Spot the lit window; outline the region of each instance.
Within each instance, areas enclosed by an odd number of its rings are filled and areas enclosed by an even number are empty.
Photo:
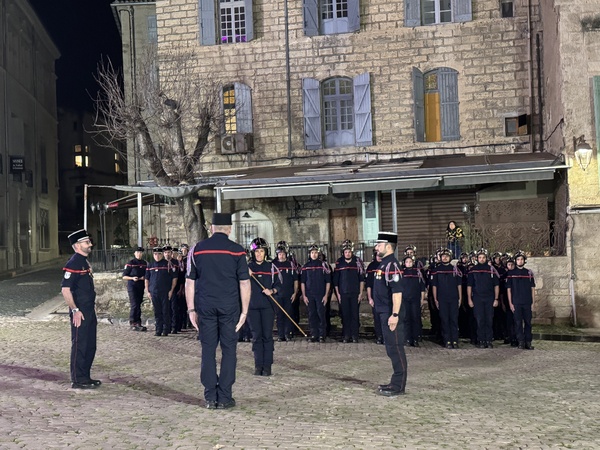
[[[225,134],[231,134],[237,132],[236,113],[235,92],[234,85],[224,87],[223,92],[224,121],[225,123]]]
[[[81,167],[79,168],[89,167],[89,147],[87,146],[75,145],[74,147],[75,159],[74,157],[75,167]]]

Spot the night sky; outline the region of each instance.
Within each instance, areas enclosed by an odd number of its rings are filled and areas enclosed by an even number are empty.
[[[93,102],[90,96],[94,98],[98,89],[94,77],[97,72],[97,66],[101,59],[109,58],[115,67],[121,67],[121,43],[119,34],[110,5],[113,0],[29,0],[61,54],[56,63],[58,107],[63,107],[93,110]]]

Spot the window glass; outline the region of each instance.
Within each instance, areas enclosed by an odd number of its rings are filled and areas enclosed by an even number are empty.
[[[220,7],[221,41],[221,43],[233,43],[246,42],[246,14],[244,1],[228,0],[220,0]]]
[[[223,92],[223,101],[225,128],[225,134],[231,134],[237,132],[236,115],[235,92],[234,85],[224,87]]]

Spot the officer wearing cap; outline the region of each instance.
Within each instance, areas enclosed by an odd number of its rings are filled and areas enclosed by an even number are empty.
[[[311,333],[311,342],[324,342],[327,334],[327,328],[326,305],[328,303],[331,281],[331,271],[330,267],[323,259],[320,247],[314,243],[309,249],[309,261],[302,267],[301,276],[301,289],[304,302],[308,306],[309,325]]]
[[[406,310],[404,325],[405,333],[405,340],[407,344],[413,347],[419,347],[419,340],[422,334],[421,315],[421,302],[426,301],[426,293],[427,289],[425,279],[422,273],[416,266],[416,261],[414,256],[410,255],[405,255],[402,261],[404,267],[403,272],[403,303]]]
[[[506,295],[504,296],[505,310],[506,321],[507,339],[509,341],[504,343],[510,343],[511,347],[516,347],[519,345],[516,335],[514,319],[514,315],[509,303],[507,288],[508,290],[508,273],[516,268],[513,255],[508,253],[503,257],[506,267],[506,272],[504,278],[500,280],[501,285]]]
[[[228,238],[232,223],[230,214],[215,213],[212,220],[211,237],[198,243],[189,251],[186,287],[186,299],[190,322],[199,331],[198,338],[201,343],[201,382],[204,387],[204,396],[207,409],[225,409],[235,406],[235,401],[232,396],[232,387],[235,381],[237,357],[237,333],[245,323],[248,314],[251,291],[250,277],[244,248]],[[220,344],[222,354],[220,372],[217,374],[216,348]]]
[[[90,373],[96,351],[97,331],[97,319],[95,311],[95,301],[96,295],[93,280],[92,271],[87,259],[92,250],[93,245],[86,230],[82,229],[67,236],[75,252],[74,255],[70,258],[63,269],[63,277],[61,285],[61,292],[70,310],[71,334],[71,345],[70,368],[72,387],[76,389],[92,389],[101,385],[101,381],[92,379]]]
[[[446,248],[441,250],[441,263],[436,265],[432,284],[434,301],[439,311],[443,344],[446,348],[450,349],[459,347],[458,340],[458,312],[462,297],[462,275],[458,269],[451,264],[452,251]]]
[[[374,331],[376,339],[376,344],[384,344],[381,320],[379,315],[376,311],[373,296],[373,286],[376,272],[381,260],[381,258],[376,250],[374,249],[371,263],[366,268],[365,282],[367,293],[367,297],[372,310],[374,325]]]
[[[142,326],[141,317],[141,305],[143,301],[143,297],[145,285],[144,283],[147,265],[146,261],[142,259],[144,251],[144,247],[137,247],[134,252],[134,258],[125,265],[122,278],[127,281],[127,288],[130,304],[130,313],[129,322],[131,331],[146,331],[146,327]]]
[[[289,245],[284,240],[277,243],[276,253],[277,257],[271,262],[279,271],[282,277],[281,288],[276,297],[284,310],[291,316],[293,315],[294,306],[297,305],[298,278],[299,270],[294,260],[288,257],[289,251]],[[291,322],[281,309],[277,308],[277,321],[278,341],[282,342],[292,339],[293,333],[293,326]]]
[[[336,261],[335,270],[333,276],[333,283],[339,302],[342,316],[343,332],[343,343],[351,341],[357,344],[358,340],[360,324],[359,319],[359,313],[360,303],[364,295],[364,265],[361,259],[354,255],[354,244],[349,240],[345,240],[341,246],[342,256]]]
[[[170,298],[172,297],[177,281],[177,275],[176,268],[167,261],[164,257],[164,249],[161,247],[154,247],[153,254],[154,261],[150,262],[147,267],[145,284],[148,295],[152,302],[155,316],[155,336],[168,336],[171,329],[171,313]]]
[[[170,272],[174,272],[177,281],[172,293],[170,294],[169,301],[170,312],[169,317],[170,320],[167,327],[172,334],[177,334],[181,329],[181,325],[179,319],[179,304],[177,300],[178,291],[180,290],[179,279],[180,270],[179,263],[175,256],[179,251],[168,244],[163,247],[163,255],[168,264],[168,268]]]
[[[526,256],[522,251],[518,251],[514,256],[516,267],[508,272],[507,277],[507,293],[510,309],[513,314],[515,331],[519,349],[533,350],[532,341],[532,329],[531,325],[532,317],[532,307],[535,296],[535,282],[532,270],[525,269]]]
[[[397,233],[379,232],[375,247],[381,260],[376,272],[373,287],[373,297],[376,311],[380,316],[387,354],[392,363],[393,373],[389,384],[379,385],[379,394],[385,396],[392,397],[404,394],[407,380],[407,362],[403,343],[404,339],[403,325],[405,314],[405,310],[403,306],[403,300],[402,274],[398,260],[394,256],[398,238]]]
[[[487,257],[488,253],[487,250],[482,248],[476,254],[478,263],[469,271],[467,288],[469,305],[473,309],[477,325],[477,339],[479,348],[493,348],[493,308],[498,306],[499,286],[499,278],[497,273],[488,262]]]
[[[179,331],[188,327],[188,320],[187,307],[185,297],[185,282],[187,271],[187,258],[189,251],[189,246],[186,244],[181,244],[179,252],[176,257],[179,266],[178,279],[176,290],[176,300],[178,304],[178,317],[176,321],[176,330]]]

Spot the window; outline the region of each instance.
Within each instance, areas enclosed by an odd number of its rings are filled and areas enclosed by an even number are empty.
[[[49,215],[49,211],[45,209],[39,209],[39,249],[46,249],[50,248],[50,236]]]
[[[505,136],[522,136],[530,134],[529,127],[530,122],[528,114],[524,114],[514,117],[505,117]]]
[[[501,0],[501,17],[505,18],[509,18],[514,17],[514,4],[513,0]]]
[[[235,84],[223,86],[222,98],[223,112],[224,134],[245,133],[243,134],[252,133],[253,129],[252,116],[251,90],[248,86],[241,83],[233,83]]]
[[[360,21],[359,0],[304,0],[303,10],[304,18],[304,29],[305,35],[310,36],[336,34],[359,31],[360,27]]]
[[[425,142],[451,141],[460,139],[459,107],[458,90],[458,72],[450,68],[438,68],[423,74],[419,69],[413,67],[414,115],[414,121],[416,141]]]
[[[89,167],[89,146],[75,145],[74,149],[75,157],[74,162],[75,160],[75,167],[79,167],[81,168],[85,167]]]
[[[201,45],[215,45],[218,43],[224,44],[241,43],[252,40],[254,36],[253,27],[253,21],[252,0],[199,0],[200,30],[200,35]],[[214,20],[218,16],[218,21]],[[218,11],[215,10],[218,5]]]
[[[0,247],[5,247],[7,244],[7,226],[8,216],[6,213],[6,197],[0,195]]]
[[[317,79],[307,78],[303,80],[304,131],[305,148],[312,150],[352,145],[359,146],[372,146],[372,124],[370,82],[370,73],[363,73],[353,79],[342,77],[328,79],[321,83]]]
[[[147,18],[148,42],[153,43],[157,43],[158,39],[157,30],[157,19],[156,15],[149,15]]]
[[[472,20],[472,0],[405,0],[405,18],[404,22],[406,27],[411,27],[456,22],[467,22]]]
[[[121,158],[119,154],[117,153],[115,153],[114,159],[114,163],[115,173],[119,174],[122,173],[121,166]]]

